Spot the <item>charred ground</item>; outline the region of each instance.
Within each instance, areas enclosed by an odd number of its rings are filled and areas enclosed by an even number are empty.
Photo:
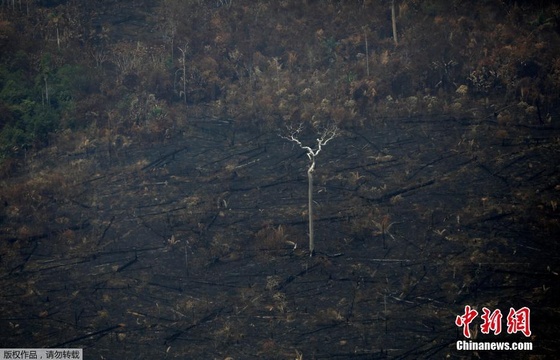
[[[2,150],[0,220],[1,347],[83,347],[87,358],[248,358],[479,358],[551,358],[558,350],[559,177],[558,76],[558,7],[553,4],[485,2],[472,6],[434,2],[398,1],[399,43],[392,41],[390,6],[382,2],[316,1],[235,1],[89,2],[87,7],[72,2],[2,3],[0,29]],[[476,330],[480,317],[470,326],[477,341],[532,341],[533,352],[512,353],[456,352],[455,342],[464,338],[454,320],[467,306],[502,310],[531,308],[532,337],[517,334],[485,335]],[[278,136],[290,124],[319,124],[337,123],[342,132],[319,155],[315,181],[317,257],[306,253],[307,158],[304,151]],[[313,130],[302,140],[314,142]]]

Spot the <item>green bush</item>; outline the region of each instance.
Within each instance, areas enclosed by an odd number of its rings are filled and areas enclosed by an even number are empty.
[[[0,66],[0,105],[4,113],[1,118],[0,129],[0,157],[15,156],[23,149],[31,147],[39,147],[46,144],[49,134],[59,129],[61,117],[66,113],[71,112],[74,107],[75,99],[82,97],[94,88],[93,82],[86,71],[77,65],[65,65],[57,69],[52,69],[50,56],[45,55],[41,61],[40,70],[35,76],[33,80],[25,75],[23,69],[11,69],[8,65]]]
[[[21,149],[27,147],[26,134],[24,130],[15,127],[11,125],[5,125],[0,133],[0,160],[4,158],[8,157],[16,153]]]

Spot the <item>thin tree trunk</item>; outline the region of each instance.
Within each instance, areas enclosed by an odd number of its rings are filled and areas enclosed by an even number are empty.
[[[310,256],[313,256],[314,252],[314,237],[313,214],[313,170],[311,167],[308,171],[308,204],[309,226],[309,244]]]
[[[393,37],[395,45],[398,45],[397,29],[396,24],[396,17],[395,4],[395,0],[392,0],[391,7],[392,25]]]
[[[182,87],[182,94],[184,98],[184,103],[186,104],[187,103],[186,84],[187,79],[186,78],[187,74],[186,73],[186,56],[187,46],[185,43],[184,49],[180,48],[178,49],[180,50],[182,55],[181,54],[180,62],[182,66]]]
[[[44,75],[45,89],[45,97],[46,103],[48,106],[50,102],[49,99],[49,91],[48,86],[47,75]]]
[[[183,52],[183,92],[185,105],[187,103],[186,86],[186,61],[185,52]]]
[[[369,78],[370,71],[369,70],[369,57],[368,42],[367,33],[367,29],[364,29],[365,41],[366,59],[366,73]]]

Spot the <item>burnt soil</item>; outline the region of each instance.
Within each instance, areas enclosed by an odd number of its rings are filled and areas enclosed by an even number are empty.
[[[82,152],[68,153],[52,147],[42,155],[58,162],[30,159],[29,173],[8,180],[7,188],[14,193],[22,183],[35,184],[25,192],[31,209],[25,226],[1,234],[0,305],[0,336],[3,347],[61,347],[84,348],[85,359],[235,358],[304,359],[389,358],[550,358],[559,348],[559,286],[560,232],[557,203],[560,190],[559,129],[544,125],[511,124],[505,129],[491,117],[480,115],[467,118],[434,117],[377,119],[368,129],[344,129],[320,153],[315,174],[316,254],[311,258],[307,249],[307,157],[304,151],[273,132],[236,130],[231,122],[205,119],[190,121],[188,127],[149,144],[131,143],[84,144]],[[484,341],[533,342],[533,352],[457,352],[455,342],[465,339],[454,320],[466,307],[500,309],[505,318],[510,308],[530,307],[532,336],[505,333],[484,335],[475,329],[482,323],[479,316],[470,327],[474,338]],[[6,194],[2,213],[17,213]],[[313,146],[314,134],[306,134],[304,142]]]

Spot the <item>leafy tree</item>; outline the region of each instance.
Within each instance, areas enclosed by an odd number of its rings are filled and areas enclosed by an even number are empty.
[[[59,129],[62,117],[73,109],[75,100],[81,98],[94,89],[94,85],[87,71],[78,65],[67,65],[56,67],[51,54],[47,53],[41,57],[35,76],[29,76],[30,69],[26,68],[28,55],[20,51],[11,60],[8,56],[0,66],[0,107],[3,111],[0,120],[0,138],[2,142],[0,147],[1,157],[17,155],[21,150],[32,147],[42,146],[47,143],[49,134]],[[16,58],[23,59],[24,68],[18,68]]]

